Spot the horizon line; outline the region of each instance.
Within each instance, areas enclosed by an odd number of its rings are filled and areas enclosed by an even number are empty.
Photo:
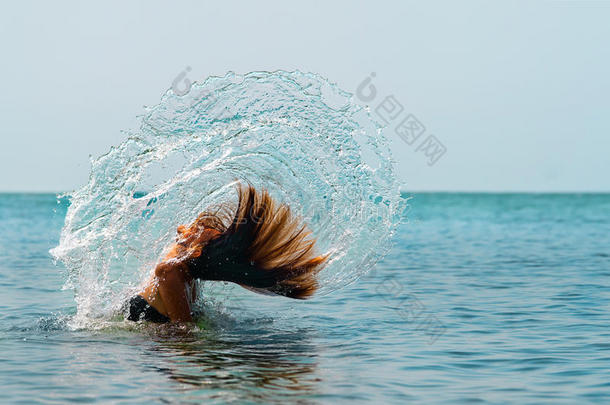
[[[444,190],[440,189],[418,190],[401,189],[401,194],[415,194],[432,193],[476,194],[610,194],[610,190],[482,190],[448,189]],[[0,194],[29,194],[34,195],[51,194],[55,195],[72,193],[72,191],[50,191],[44,190],[40,191],[36,190],[0,190]]]

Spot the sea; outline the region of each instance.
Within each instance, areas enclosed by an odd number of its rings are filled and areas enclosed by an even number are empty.
[[[549,404],[610,403],[610,194],[412,193],[405,219],[394,236],[392,249],[370,272],[342,289],[304,302],[246,292],[236,300],[229,296],[215,302],[196,327],[137,324],[117,319],[93,321],[87,324],[75,322],[76,306],[72,289],[66,284],[67,271],[61,263],[54,263],[48,249],[57,246],[68,203],[53,194],[0,194],[0,404],[98,403],[137,404],[141,403],[278,404],[404,403]]]

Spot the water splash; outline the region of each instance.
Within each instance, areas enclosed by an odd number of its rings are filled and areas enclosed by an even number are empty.
[[[366,109],[354,103],[351,95],[318,75],[308,73],[276,71],[210,77],[203,82],[194,84],[189,93],[180,96],[169,90],[158,105],[147,110],[139,131],[130,132],[124,142],[93,161],[88,183],[72,194],[59,245],[50,252],[65,264],[70,274],[66,287],[74,289],[79,315],[87,317],[108,317],[136,286],[144,281],[169,244],[174,241],[177,226],[191,221],[201,211],[212,205],[235,200],[234,183],[236,179],[267,188],[274,197],[289,204],[308,224],[317,238],[320,253],[331,253],[331,260],[320,275],[321,295],[350,283],[369,270],[386,252],[403,207],[390,150],[380,126],[371,119]]]

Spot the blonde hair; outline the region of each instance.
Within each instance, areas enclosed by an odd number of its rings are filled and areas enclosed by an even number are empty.
[[[178,228],[178,243],[185,247],[193,276],[201,279],[230,281],[257,292],[277,294],[293,298],[304,299],[313,295],[317,288],[317,275],[328,259],[328,255],[316,255],[316,240],[301,219],[292,214],[289,206],[283,203],[278,205],[265,188],[258,192],[252,185],[237,184],[238,204],[233,211],[224,206],[215,212],[203,212],[188,228],[183,226]]]

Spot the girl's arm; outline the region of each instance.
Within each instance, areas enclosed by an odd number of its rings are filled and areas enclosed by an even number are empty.
[[[172,322],[192,322],[191,307],[187,293],[188,284],[192,281],[187,266],[183,263],[165,263],[158,264],[155,270],[155,275],[158,281],[158,291],[162,300],[168,316]]]
[[[155,267],[155,274],[141,294],[147,301],[151,305],[161,313],[169,317],[172,322],[192,322],[191,305],[196,299],[196,291],[193,280],[186,264],[187,259],[199,255],[204,244],[213,237],[220,233],[213,229],[208,229],[203,232],[188,230],[183,226],[178,227],[179,243],[174,244],[162,262]]]

